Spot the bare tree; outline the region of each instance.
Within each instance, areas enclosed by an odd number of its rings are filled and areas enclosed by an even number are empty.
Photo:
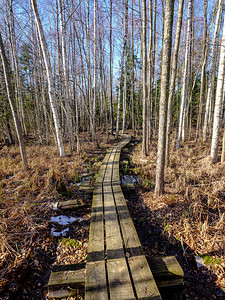
[[[203,141],[206,141],[206,139],[208,131],[208,127],[210,122],[212,106],[213,90],[214,83],[215,79],[214,73],[216,62],[216,57],[218,45],[220,27],[221,25],[221,15],[222,10],[223,0],[219,0],[217,15],[215,25],[214,33],[213,38],[212,51],[210,63],[209,73],[208,88],[206,104],[204,121],[203,132]]]
[[[221,120],[223,104],[223,91],[224,87],[225,71],[225,24],[224,22],[223,34],[221,42],[220,58],[219,63],[218,78],[217,83],[216,96],[214,113],[213,130],[211,148],[211,153],[210,155],[213,163],[217,163],[218,150],[219,136]]]
[[[46,71],[48,83],[48,90],[50,103],[53,116],[56,134],[57,140],[60,156],[64,156],[65,155],[63,142],[60,130],[60,126],[56,105],[56,100],[54,84],[53,79],[52,72],[49,55],[47,47],[43,30],[38,11],[36,0],[31,0],[37,28],[40,40],[43,56],[45,64]]]
[[[166,140],[166,157],[165,155],[166,161],[166,165],[168,165],[169,161],[169,155],[170,135],[172,119],[172,115],[173,101],[175,90],[175,85],[177,70],[178,55],[179,49],[181,30],[182,26],[183,8],[184,0],[180,0],[179,2],[178,13],[177,25],[175,42],[173,55],[172,64],[171,77],[169,95],[168,102],[167,119]]]
[[[187,25],[186,42],[185,56],[182,83],[181,100],[179,118],[178,133],[176,145],[176,149],[179,149],[180,145],[181,136],[184,125],[185,114],[186,110],[187,100],[187,95],[190,82],[190,62],[191,64],[190,58],[191,48],[192,28],[192,22],[193,4],[193,0],[189,0],[188,3],[188,21]]]
[[[172,40],[173,16],[174,12],[174,0],[165,0],[165,17],[163,41],[162,64],[161,87],[160,101],[159,114],[159,123],[158,142],[157,161],[156,174],[156,178],[155,195],[160,196],[164,191],[164,179],[165,157],[166,130],[166,116],[168,96],[169,83],[170,65],[171,54]]]
[[[9,74],[10,74],[9,67],[8,65],[2,38],[1,31],[0,33],[0,52],[2,63],[5,80],[6,90],[7,90],[7,94],[11,109],[13,117],[15,127],[19,144],[21,156],[23,164],[24,169],[26,170],[28,167],[25,149],[22,136],[21,129],[21,128],[17,114],[16,108],[14,102],[14,100],[12,94],[10,81]]]

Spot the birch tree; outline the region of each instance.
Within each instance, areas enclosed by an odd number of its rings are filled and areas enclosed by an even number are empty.
[[[11,109],[13,117],[15,127],[19,144],[21,157],[22,159],[24,169],[25,171],[28,167],[25,149],[22,136],[21,128],[17,114],[16,108],[15,106],[12,92],[11,87],[9,74],[10,74],[6,56],[1,33],[0,31],[0,54],[2,62],[4,76],[7,94]]]
[[[203,133],[203,141],[206,141],[206,139],[208,131],[209,122],[211,117],[212,103],[213,91],[215,79],[214,73],[216,61],[216,56],[218,45],[219,34],[221,22],[221,16],[222,10],[223,0],[219,0],[217,15],[216,19],[214,32],[212,46],[212,52],[210,62],[209,74],[208,87],[207,97],[206,104],[204,120]]]
[[[174,7],[174,0],[165,0],[165,18],[163,39],[162,62],[161,88],[160,100],[159,115],[159,121],[158,144],[157,159],[156,174],[156,178],[155,195],[160,196],[164,191],[164,179],[165,157],[165,153],[166,131],[166,115],[168,96],[169,85],[170,63],[171,56],[172,36],[173,21]]]
[[[117,115],[116,126],[116,130],[115,139],[118,139],[119,131],[120,110],[121,98],[122,81],[124,61],[125,53],[125,52],[127,45],[128,24],[128,0],[124,0],[124,7],[126,8],[124,16],[124,29],[123,42],[123,46],[121,59],[120,68],[119,86],[118,97],[118,104]]]
[[[225,23],[224,23],[222,39],[221,40],[220,58],[219,63],[218,78],[217,83],[216,96],[214,112],[213,130],[212,137],[211,149],[211,153],[210,155],[213,163],[217,162],[218,151],[219,137],[221,120],[223,104],[223,98],[224,92],[223,94],[224,89],[225,69]]]
[[[189,82],[190,72],[190,57],[191,47],[192,27],[192,18],[193,4],[193,0],[189,0],[188,3],[188,14],[186,40],[186,45],[185,54],[184,65],[182,82],[181,99],[180,109],[179,116],[178,133],[176,145],[176,149],[179,149],[182,131],[184,125],[184,121],[187,102],[187,95]]]
[[[169,153],[170,135],[172,119],[172,115],[173,101],[175,90],[175,86],[177,70],[178,55],[180,42],[180,38],[182,25],[183,9],[184,0],[180,0],[179,2],[178,13],[177,25],[175,41],[172,63],[171,78],[170,85],[168,103],[167,117],[166,134],[166,165],[168,165],[169,161]]]
[[[207,35],[208,37],[207,28],[207,16],[208,4],[208,0],[204,0],[204,36],[203,55],[203,61],[201,75],[201,86],[200,90],[199,109],[197,122],[196,137],[196,141],[200,133],[200,129],[202,124],[203,104],[204,102],[205,104],[205,100],[206,80],[207,63],[208,51],[209,46],[208,48]]]
[[[146,132],[147,128],[146,124],[147,122],[146,118],[147,100],[147,50],[146,46],[147,40],[147,35],[146,37],[147,31],[147,24],[146,5],[146,0],[142,0],[142,9],[143,13],[142,17],[143,21],[141,30],[142,32],[141,38],[142,50],[142,92],[143,104],[142,102],[143,107],[142,111],[143,123],[143,127],[142,132],[143,130],[142,147],[142,153],[145,157],[146,156],[147,152],[147,141]]]
[[[47,74],[48,86],[48,91],[50,103],[54,121],[56,136],[59,150],[60,156],[64,156],[65,155],[63,142],[60,130],[60,126],[56,105],[56,98],[54,85],[50,59],[44,34],[43,30],[38,11],[36,0],[31,0],[37,28],[41,45],[41,47],[45,64],[46,74]]]

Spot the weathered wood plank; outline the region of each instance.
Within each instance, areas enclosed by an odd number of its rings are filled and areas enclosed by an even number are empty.
[[[91,221],[89,235],[88,255],[87,260],[86,270],[85,289],[85,300],[94,299],[108,299],[107,284],[106,276],[105,259],[104,233],[103,212],[103,203],[102,186],[102,182],[104,178],[107,165],[111,153],[110,152],[106,154],[101,167],[99,171],[98,176],[95,183],[95,188],[93,194]]]
[[[165,257],[158,257],[149,259],[149,264],[153,274],[155,280],[156,280],[158,288],[159,287],[167,287],[178,286],[183,284],[184,273],[180,265],[175,256],[167,256]]]
[[[143,253],[141,245],[134,225],[127,206],[122,190],[119,184],[119,166],[118,162],[120,154],[120,151],[117,151],[115,158],[115,163],[113,167],[113,174],[112,178],[113,186],[112,185],[116,205],[120,223],[121,230],[125,247],[126,254],[131,272],[133,281],[137,295],[139,299],[161,299],[159,292],[152,273],[150,269],[147,261]]]
[[[57,289],[50,289],[47,296],[49,300],[50,299],[70,299],[70,297],[77,296],[82,296],[84,294],[83,289],[79,290],[77,289],[73,289],[66,287],[60,287]]]
[[[116,154],[116,149],[114,149],[108,163],[104,180],[103,185],[104,200],[105,220],[106,241],[107,257],[107,267],[109,286],[110,299],[133,299],[134,297],[133,289],[125,257],[118,219],[116,210],[114,200],[111,183],[113,166],[113,162]]]
[[[76,209],[86,206],[86,205],[82,200],[78,201],[74,199],[74,200],[59,201],[58,204],[57,208],[64,210]]]
[[[84,268],[77,270],[70,270],[54,272],[51,273],[50,278],[48,284],[49,287],[53,289],[54,288],[66,286],[72,289],[80,289],[84,288],[84,283],[85,279]]]
[[[119,259],[108,260],[107,262],[107,266],[109,283],[110,295],[110,299],[127,300],[135,299],[135,297],[132,285],[130,279],[125,258],[117,258]]]
[[[108,299],[107,284],[106,280],[105,263],[102,263],[102,261],[99,261],[91,263],[87,263],[86,273],[85,288],[85,299],[87,300],[91,299],[106,300]]]
[[[132,183],[128,183],[130,184],[121,184],[121,187],[123,191],[128,191],[126,192],[133,191],[135,190],[135,185]]]

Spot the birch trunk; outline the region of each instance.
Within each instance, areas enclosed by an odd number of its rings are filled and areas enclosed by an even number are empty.
[[[133,12],[134,0],[132,0],[132,4],[131,13],[132,14],[131,19],[131,54],[132,58],[131,59],[131,111],[132,127],[133,133],[135,129],[134,114],[134,19]]]
[[[127,47],[125,47],[124,60],[124,81],[123,98],[123,117],[122,128],[122,132],[123,134],[125,130],[126,116],[126,108],[127,92]],[[125,0],[124,5],[124,15],[126,15],[126,11],[128,14],[128,4]],[[127,4],[127,8],[126,6]]]
[[[180,39],[182,24],[183,8],[184,0],[180,0],[179,2],[178,13],[177,25],[175,42],[172,62],[172,66],[171,77],[169,93],[168,104],[167,116],[166,137],[166,152],[165,156],[166,166],[168,165],[169,161],[169,153],[170,137],[172,118],[172,114],[173,104],[175,89],[176,78],[177,70],[178,55],[180,42]]]
[[[110,112],[111,130],[111,134],[113,135],[114,118],[113,115],[113,74],[112,57],[112,0],[110,0],[110,35],[109,39],[110,47]]]
[[[221,40],[220,58],[219,63],[218,78],[217,83],[216,96],[214,113],[213,130],[211,148],[211,153],[210,155],[213,163],[217,162],[218,151],[219,137],[221,118],[222,114],[223,100],[223,91],[225,75],[225,23],[224,23],[222,39]]]
[[[59,2],[59,14],[60,18],[61,36],[62,59],[62,60],[64,88],[64,96],[66,112],[67,120],[67,125],[69,137],[70,151],[71,155],[73,150],[72,135],[72,120],[70,103],[69,98],[69,86],[68,82],[69,80],[67,62],[66,40],[66,32],[65,13],[65,9],[64,0],[62,4],[62,0],[58,0]]]
[[[14,21],[13,8],[12,4],[12,0],[10,0],[10,4],[9,8],[10,12],[11,28],[11,36],[10,34],[12,52],[12,56],[14,64],[16,81],[16,87],[19,105],[19,117],[21,124],[21,128],[25,134],[26,135],[27,135],[27,131],[26,127],[24,111],[23,106],[22,96],[21,89],[21,84],[19,68],[17,51],[15,34]]]
[[[43,56],[45,64],[46,71],[48,83],[48,90],[50,103],[53,116],[56,134],[57,141],[59,150],[60,156],[64,156],[65,155],[63,142],[60,130],[60,125],[57,112],[55,100],[56,99],[54,85],[51,67],[49,55],[47,47],[43,30],[38,11],[36,0],[31,0],[34,13],[35,19],[36,24],[40,40]]]
[[[146,13],[146,0],[142,0],[142,7],[143,13],[142,17],[143,21],[142,28],[142,39],[141,37],[142,43],[142,88],[143,108],[142,112],[143,120],[143,130],[142,149],[142,153],[145,157],[147,154],[147,138],[146,134],[147,126],[146,114],[147,104],[147,58],[146,39],[147,16]]]
[[[122,84],[123,68],[124,64],[125,50],[127,46],[127,41],[128,23],[128,0],[123,0],[126,2],[125,5],[126,9],[124,17],[124,30],[123,45],[121,62],[120,69],[120,81],[118,95],[118,106],[117,115],[116,128],[116,132],[115,139],[118,139],[119,131],[119,126],[120,112],[121,94]]]
[[[93,106],[93,113],[92,111],[93,117],[93,122],[92,120],[93,126],[93,131],[92,140],[94,143],[95,137],[95,117],[96,111],[97,93],[97,0],[94,0],[94,79],[93,77],[94,85],[94,89]]]
[[[32,9],[31,0],[29,1],[30,9],[30,14],[31,28],[31,32],[32,50],[32,56],[34,69],[33,70],[34,83],[34,87],[36,111],[36,117],[37,127],[38,131],[39,143],[42,144],[41,132],[40,117],[40,111],[38,97],[38,87],[37,71],[36,56],[35,41],[34,37],[33,18]]]
[[[182,85],[181,96],[181,100],[179,117],[178,136],[177,135],[176,149],[179,149],[182,131],[184,124],[185,113],[186,109],[188,88],[190,72],[190,51],[191,47],[192,23],[192,14],[193,4],[192,0],[188,0],[188,22],[187,26],[186,45],[185,56],[184,67]]]
[[[169,85],[170,65],[171,56],[172,34],[173,22],[174,4],[174,0],[165,0],[165,14],[164,33],[162,59],[162,65],[161,86],[159,114],[159,121],[158,144],[157,159],[156,174],[156,178],[155,195],[160,196],[164,191],[164,179],[165,157],[166,130],[166,116],[168,96]]]
[[[222,163],[224,163],[225,161],[225,128],[224,126],[223,138],[222,147],[221,162]]]
[[[203,141],[206,141],[208,131],[209,121],[209,117],[211,114],[212,102],[214,83],[214,73],[216,61],[216,56],[218,44],[220,26],[222,5],[223,5],[223,0],[219,0],[218,8],[215,26],[213,38],[212,49],[212,53],[210,63],[209,73],[208,88],[206,104],[204,120],[203,133]]]
[[[205,99],[206,81],[206,71],[208,51],[207,34],[207,16],[208,0],[204,0],[204,37],[203,56],[203,60],[201,76],[200,98],[199,101],[199,109],[197,123],[196,136],[196,140],[197,140],[200,134],[200,129],[202,125],[203,103],[204,104],[205,103]]]
[[[3,70],[5,81],[6,88],[7,94],[11,109],[13,117],[15,127],[19,144],[21,156],[23,164],[24,169],[25,171],[28,167],[25,149],[23,141],[21,129],[17,114],[16,108],[14,102],[14,101],[11,90],[9,74],[9,68],[7,63],[7,59],[5,53],[5,51],[2,39],[1,32],[0,33],[0,54],[2,62]]]

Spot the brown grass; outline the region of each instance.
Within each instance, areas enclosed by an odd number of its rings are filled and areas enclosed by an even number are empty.
[[[179,240],[182,245],[186,244],[198,255],[208,254],[215,258],[219,258],[220,263],[214,265],[214,270],[219,276],[222,286],[225,286],[224,267],[225,269],[225,163],[212,164],[208,155],[209,144],[200,145],[194,142],[187,142],[177,151],[172,151],[169,166],[166,170],[165,175],[165,194],[159,198],[154,197],[154,191],[142,191],[141,194],[144,200],[145,205],[151,209],[154,223],[154,217],[157,222],[160,214],[162,225],[169,238],[172,236]],[[140,161],[141,144],[132,155],[132,162],[140,166],[142,164],[142,177],[150,180],[153,187],[155,183],[156,157],[156,142],[151,143],[151,150],[147,158],[148,162],[143,165]]]
[[[85,134],[81,136],[81,155],[78,155],[75,150],[72,155],[66,156],[60,159],[56,146],[39,145],[28,141],[26,147],[29,168],[27,171],[23,171],[19,149],[17,145],[11,146],[4,146],[0,151],[0,256],[0,266],[2,274],[6,273],[11,269],[17,267],[31,255],[31,245],[37,237],[46,238],[49,236],[49,216],[51,212],[50,203],[64,198],[59,192],[59,184],[67,188],[69,181],[76,182],[81,174],[88,168],[94,168],[93,164],[103,157],[94,153],[95,147],[87,138]],[[102,148],[104,153],[104,148],[110,145],[106,143],[104,134],[98,137],[98,147]],[[69,188],[73,193],[73,197],[79,199],[80,195],[73,186]],[[4,284],[4,277],[0,281],[0,289]],[[66,153],[70,153],[68,144],[66,146]],[[112,137],[109,143],[113,142]]]

